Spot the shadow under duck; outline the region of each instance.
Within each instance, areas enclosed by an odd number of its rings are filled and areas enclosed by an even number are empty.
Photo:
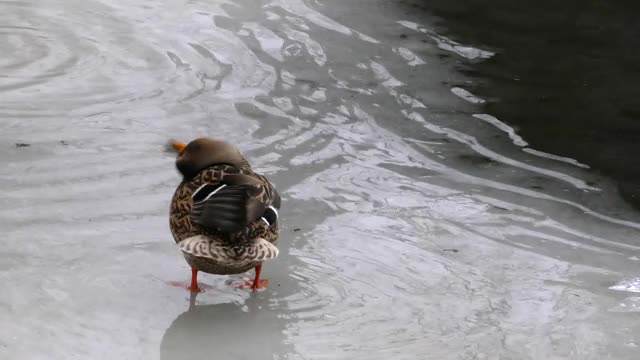
[[[255,268],[255,280],[250,284],[252,291],[266,286],[266,281],[260,281],[260,275],[263,262],[276,257],[279,253],[276,245],[279,233],[278,224],[278,212],[281,200],[279,194],[270,182],[263,176],[254,172],[248,162],[234,146],[222,141],[205,138],[199,138],[186,145],[172,140],[170,144],[178,153],[176,160],[176,167],[183,176],[183,180],[176,189],[171,202],[170,213],[170,229],[175,240],[192,270],[191,284],[188,289],[195,292],[200,292],[197,281],[198,271],[214,274],[237,274]]]

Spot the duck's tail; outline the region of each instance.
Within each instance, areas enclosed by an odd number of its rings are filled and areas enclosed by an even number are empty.
[[[221,241],[202,235],[197,235],[183,240],[178,245],[182,251],[193,256],[210,259],[223,266],[230,266],[241,267],[253,263],[266,261],[278,257],[279,251],[275,245],[260,237],[256,238],[249,242],[241,245],[235,245],[231,246]]]

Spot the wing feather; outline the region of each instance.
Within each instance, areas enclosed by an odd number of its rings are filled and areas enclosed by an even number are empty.
[[[250,222],[260,219],[273,201],[272,197],[275,193],[279,204],[279,197],[270,184],[260,178],[244,174],[224,174],[216,186],[201,186],[194,194],[194,201],[191,213],[193,222],[207,228],[228,233],[236,232],[246,228]]]

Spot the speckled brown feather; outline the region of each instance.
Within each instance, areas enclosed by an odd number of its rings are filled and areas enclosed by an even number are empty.
[[[277,255],[276,245],[279,233],[277,222],[271,226],[259,219],[250,222],[245,229],[235,233],[225,233],[196,224],[193,220],[192,213],[193,202],[192,197],[194,191],[204,184],[216,185],[225,181],[225,177],[230,177],[241,174],[250,177],[255,180],[255,189],[250,196],[267,206],[272,205],[279,208],[280,199],[277,192],[266,178],[253,172],[247,162],[243,167],[239,167],[224,164],[207,167],[192,178],[182,182],[175,191],[171,204],[170,215],[170,227],[174,238],[181,248],[188,263],[199,270],[204,272],[216,274],[225,274],[242,273]]]

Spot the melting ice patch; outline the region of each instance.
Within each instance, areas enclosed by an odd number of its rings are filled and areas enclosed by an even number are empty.
[[[399,47],[397,48],[393,48],[393,51],[399,55],[407,61],[408,65],[413,66],[422,65],[427,63],[424,61],[410,50],[407,48],[403,47]]]
[[[451,90],[452,93],[461,98],[471,103],[476,104],[481,104],[485,103],[485,100],[478,97],[477,97],[466,90],[462,88],[457,87],[453,87]]]
[[[348,35],[352,33],[351,29],[333,20],[305,5],[304,1],[300,0],[274,0],[268,6],[277,6],[291,13],[293,13],[306,19],[318,26],[338,32]]]
[[[282,38],[278,36],[272,31],[256,23],[243,23],[243,28],[251,30],[253,32],[254,36],[259,43],[262,50],[269,55],[275,59],[279,61],[283,61],[284,59],[281,52],[284,42]]]
[[[327,97],[326,96],[326,89],[322,88],[319,88],[314,91],[309,95],[301,95],[301,98],[305,99],[312,102],[316,102],[317,103],[326,101]]]
[[[318,111],[312,108],[307,107],[303,106],[299,106],[298,108],[303,115],[314,115],[318,114]]]
[[[270,11],[266,11],[265,14],[267,19],[273,21],[279,20],[280,18],[280,16],[279,15],[275,13]]]
[[[331,124],[337,124],[335,125],[347,123],[349,121],[348,117],[345,116],[341,114],[332,113],[328,113],[321,119],[324,121]]]
[[[452,139],[468,146],[478,153],[496,161],[509,165],[537,173],[552,177],[570,184],[581,190],[588,190],[599,191],[600,189],[595,187],[589,186],[585,181],[563,173],[530,165],[505,156],[497,153],[480,144],[476,138],[470,135],[449,128],[441,127],[426,121],[420,113],[401,110],[406,118],[423,124],[426,129],[435,133],[443,134]]]
[[[580,167],[586,169],[590,168],[588,165],[581,163],[574,159],[547,153],[530,148],[524,148],[523,151],[533,155],[562,162],[563,162]]]
[[[374,38],[362,33],[358,32],[357,33],[358,37],[362,40],[368,42],[376,44],[379,44],[380,42]]]
[[[290,39],[298,42],[304,44],[309,54],[319,66],[323,66],[327,62],[327,57],[323,49],[319,43],[314,40],[306,33],[301,31],[295,30],[289,27],[285,27],[284,30],[285,33]]]
[[[276,107],[285,112],[289,112],[293,110],[294,106],[290,98],[288,97],[276,97],[272,99],[274,100],[273,101],[276,106]]]
[[[617,305],[609,309],[609,311],[614,312],[640,312],[640,297],[628,297],[623,300]]]
[[[400,21],[396,22],[405,27],[413,30],[416,31],[426,32],[426,29],[422,28],[419,24],[411,21],[401,20]]]
[[[411,97],[411,96],[404,94],[399,94],[399,99],[405,104],[409,105],[413,108],[426,108],[426,107],[423,103],[416,99]]]
[[[288,89],[290,89],[294,84],[295,86],[296,80],[295,75],[285,70],[281,70],[280,78],[282,82],[283,88]]]
[[[639,292],[640,294],[640,278],[630,278],[632,279],[627,279],[623,280],[612,286],[608,288],[612,290],[631,292]]]
[[[403,20],[396,22],[399,24],[412,30],[425,33],[434,40],[435,40],[438,47],[444,50],[456,53],[458,55],[471,60],[476,59],[484,59],[492,57],[495,53],[489,51],[483,50],[469,46],[466,46],[438,34],[414,22]]]
[[[473,114],[472,116],[488,123],[505,132],[516,146],[526,146],[529,144],[521,138],[519,135],[517,135],[514,129],[508,125],[502,122],[496,118],[490,115],[486,114]]]
[[[455,53],[463,57],[471,60],[476,59],[486,59],[492,57],[495,53],[488,51],[479,49],[469,46],[462,45],[443,36],[433,34],[429,36],[436,41],[438,47],[444,50],[450,51]]]
[[[386,87],[395,87],[405,85],[403,83],[391,75],[387,69],[381,64],[376,62],[371,61],[370,66],[374,73],[374,77],[379,81]]]
[[[310,31],[310,27],[306,24],[304,20],[300,18],[292,16],[285,16],[285,19],[295,26],[305,31]]]

